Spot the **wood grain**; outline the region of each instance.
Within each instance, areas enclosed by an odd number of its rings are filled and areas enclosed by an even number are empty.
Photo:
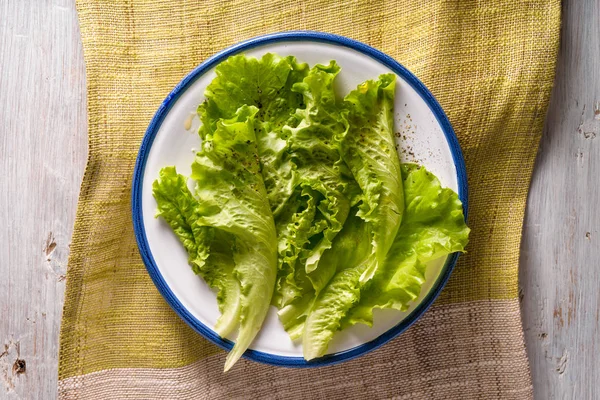
[[[596,0],[574,1],[563,2],[563,19],[561,47],[554,90],[531,187],[521,249],[520,279],[522,294],[522,313],[536,399],[600,399],[600,294],[600,22],[600,2]]]
[[[0,0],[0,222],[0,356],[0,398],[52,399],[56,397],[58,348],[58,339],[65,281],[66,264],[78,193],[87,153],[85,83],[83,57],[75,8],[72,1],[20,1]]]
[[[87,151],[84,64],[75,8],[72,0],[31,2],[0,0],[0,189],[0,219],[7,222],[0,226],[0,392],[0,398],[52,399],[56,397],[58,338],[67,258],[78,193]],[[600,2],[567,0],[564,4],[562,44],[555,88],[531,188],[521,253],[522,311],[536,399],[600,399],[600,363],[597,358],[600,347],[600,108]]]

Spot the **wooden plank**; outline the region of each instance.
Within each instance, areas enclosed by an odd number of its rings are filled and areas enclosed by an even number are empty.
[[[531,366],[536,399],[600,399],[600,362],[597,357],[600,349],[600,80],[600,3],[596,0],[574,1],[563,2],[563,22],[562,41],[554,91],[531,187],[521,250],[520,280],[523,298],[522,307],[525,334]]]
[[[87,152],[87,131],[84,65],[76,12],[72,1],[0,1],[0,214],[2,222],[0,229],[0,358],[0,398],[52,399],[56,397],[58,348],[58,339],[63,299],[67,258],[78,194]]]

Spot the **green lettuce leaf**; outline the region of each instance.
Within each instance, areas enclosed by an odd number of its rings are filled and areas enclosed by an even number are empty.
[[[217,301],[221,315],[216,324],[216,329],[224,336],[232,332],[237,326],[240,308],[240,282],[233,276],[234,264],[231,252],[232,240],[225,232],[217,231],[210,227],[198,224],[199,217],[206,211],[194,197],[188,188],[186,178],[176,173],[175,167],[165,167],[160,172],[159,180],[153,182],[153,193],[158,205],[157,217],[161,217],[169,224],[184,246],[189,256],[189,262],[194,272],[202,277],[210,287],[217,291]]]
[[[321,267],[316,273],[311,274],[311,280],[314,286],[309,288],[303,296],[288,304],[279,311],[280,320],[292,339],[299,339],[304,332],[305,322],[310,313],[309,331],[317,333],[324,330],[323,326],[331,322],[336,325],[343,314],[338,308],[348,308],[354,303],[350,301],[345,307],[342,301],[329,301],[330,297],[335,297],[340,290],[339,285],[353,286],[345,281],[352,276],[352,268],[361,273],[355,274],[357,278],[353,285],[357,287],[359,278],[372,251],[372,245],[369,239],[370,233],[368,224],[356,216],[359,207],[351,207],[350,213],[342,230],[335,238],[331,249],[324,252],[321,263],[325,268]],[[317,336],[309,332],[304,336],[306,341],[305,355],[309,354],[315,347],[310,338]],[[322,316],[341,312],[340,318],[323,318]],[[323,296],[316,298],[326,286],[327,290]],[[338,284],[334,282],[328,286],[335,274]],[[342,276],[336,273],[343,270],[349,270]],[[330,329],[333,335],[337,327]],[[319,310],[311,314],[311,310]],[[314,305],[316,299],[318,304]],[[344,298],[349,299],[349,295]]]
[[[358,216],[371,225],[374,261],[370,263],[361,276],[361,282],[366,282],[371,278],[379,266],[383,264],[401,223],[404,205],[399,159],[395,148],[393,108],[396,82],[394,74],[384,74],[376,81],[370,80],[363,83],[345,97],[344,104],[347,114],[349,128],[342,141],[342,152],[344,160],[351,170],[363,193],[363,197]]]
[[[361,288],[385,262],[388,252],[399,229],[404,209],[403,188],[399,161],[396,151],[393,130],[393,110],[395,87],[395,75],[381,75],[378,81],[366,81],[345,97],[341,113],[347,121],[347,129],[339,136],[343,160],[352,173],[360,189],[359,202],[354,217],[347,222],[339,237],[346,238],[338,242],[323,256],[323,260],[328,260],[312,279],[316,298],[309,311],[305,311],[294,320],[288,317],[285,322],[297,332],[300,321],[304,319],[303,347],[305,359],[311,359],[324,354],[331,339],[349,310],[360,300]],[[354,243],[353,248],[345,248],[344,243]]]
[[[228,355],[225,365],[226,371],[240,358],[258,332],[267,314],[274,288],[277,266],[276,231],[260,169],[257,146],[253,122],[258,109],[252,106],[242,106],[236,112],[232,119],[222,119],[217,122],[213,133],[207,134],[192,166],[192,177],[196,182],[196,194],[200,203],[207,205],[212,212],[201,215],[197,221],[202,225],[209,226],[232,235],[234,239],[233,247],[234,275],[239,281],[241,289],[240,328],[234,348]]]
[[[372,325],[374,308],[391,308],[404,311],[418,296],[425,279],[425,270],[428,262],[464,249],[468,241],[469,228],[465,224],[461,203],[456,193],[449,189],[442,188],[436,177],[424,168],[413,164],[401,165],[405,203],[403,220],[383,266],[377,269],[372,279],[366,283],[361,283],[360,278],[369,267],[369,248],[359,249],[359,243],[368,237],[370,224],[361,219],[349,218],[338,239],[354,230],[354,239],[357,254],[345,249],[339,252],[349,255],[339,263],[336,273],[309,310],[303,322],[303,345],[304,357],[308,360],[324,355],[336,331],[359,322]]]
[[[159,206],[159,214],[167,220],[181,239],[193,260],[205,257],[204,266],[214,257],[211,270],[213,274],[225,274],[227,278],[202,275],[209,284],[225,286],[225,294],[229,287],[227,283],[233,279],[237,281],[238,291],[234,309],[227,308],[228,302],[223,302],[221,319],[216,328],[218,335],[223,336],[239,325],[239,331],[236,342],[225,363],[225,370],[229,369],[242,355],[257,334],[268,312],[274,287],[277,267],[276,231],[260,169],[257,146],[253,122],[258,109],[252,106],[241,106],[230,119],[219,119],[211,132],[206,132],[201,149],[192,165],[192,179],[196,181],[195,197],[191,195],[182,176],[173,176],[174,170],[164,169],[160,181],[155,184],[155,197]],[[195,240],[194,230],[205,231],[206,235],[197,237],[210,242],[210,248],[203,242]],[[194,257],[189,231],[197,244]],[[165,198],[172,199],[169,203],[164,202]]]
[[[232,56],[215,68],[217,76],[207,87],[205,94],[206,100],[197,108],[202,124],[199,133],[202,138],[214,130],[217,122],[222,118],[231,118],[239,108],[245,105],[255,106],[258,110],[254,125],[261,160],[262,172],[270,203],[275,216],[294,190],[294,178],[292,168],[286,153],[286,142],[282,136],[283,125],[294,125],[298,122],[294,117],[297,108],[303,107],[303,96],[291,90],[294,84],[302,81],[308,73],[308,66],[302,63],[298,63],[294,57],[280,57],[269,52],[259,59],[242,55]]]
[[[437,178],[424,168],[414,164],[402,164],[405,199],[405,212],[402,225],[395,239],[383,268],[378,272],[361,293],[361,300],[344,319],[343,327],[360,322],[372,326],[374,308],[390,308],[405,311],[410,303],[418,298],[425,279],[426,263],[459,251],[464,251],[470,230],[466,225],[463,213],[462,204],[454,191],[442,187]]]
[[[323,287],[317,292],[313,303],[309,305],[310,309],[306,310],[293,322],[290,318],[286,321],[290,326],[299,329],[303,324],[303,352],[305,359],[309,360],[320,356],[324,354],[330,341],[339,329],[342,320],[353,305],[359,301],[361,284],[359,279],[366,269],[370,267],[374,260],[372,256],[371,225],[358,217],[359,207],[354,206],[343,229],[336,238],[331,249],[324,254],[322,261],[332,268],[328,270],[328,276],[323,277],[319,283]]]
[[[340,69],[334,61],[327,65],[317,65],[313,67],[303,81],[294,85],[291,90],[302,94],[305,107],[297,109],[295,116],[297,123],[285,126],[282,131],[287,142],[287,151],[295,173],[297,201],[286,208],[286,212],[276,217],[276,221],[280,235],[280,257],[283,261],[280,270],[280,282],[278,286],[282,292],[290,292],[293,296],[284,296],[279,306],[284,306],[294,299],[305,295],[310,289],[306,282],[317,270],[322,254],[331,247],[332,241],[342,228],[351,205],[351,198],[358,189],[340,155],[339,138],[347,128],[346,122],[339,112],[334,91],[334,80]],[[295,258],[291,259],[286,254],[293,254]],[[290,291],[290,287],[301,290]]]
[[[324,251],[331,247],[331,242],[342,227],[351,204],[356,203],[360,190],[350,171],[341,158],[339,142],[348,125],[339,111],[333,85],[340,68],[333,62],[326,66],[318,65],[309,70],[305,64],[298,63],[293,57],[282,58],[272,54],[266,54],[260,59],[240,55],[231,57],[216,68],[217,76],[205,90],[206,100],[197,109],[203,123],[199,135],[206,139],[216,128],[218,121],[232,116],[241,105],[248,104],[258,108],[254,126],[257,139],[261,170],[278,233],[278,277],[273,303],[280,308],[311,291],[311,277],[322,273],[317,267]]]

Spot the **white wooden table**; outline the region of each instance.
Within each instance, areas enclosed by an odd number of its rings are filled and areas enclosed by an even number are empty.
[[[0,222],[0,340],[0,398],[53,399],[56,395],[58,341],[67,259],[79,188],[87,152],[87,136],[84,63],[76,13],[72,0],[0,1]],[[600,399],[600,177],[600,0],[565,0],[563,8],[563,34],[555,88],[531,188],[521,252],[521,286],[523,319],[534,384],[536,399]]]

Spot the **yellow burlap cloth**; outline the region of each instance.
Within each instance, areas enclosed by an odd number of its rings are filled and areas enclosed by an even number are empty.
[[[138,1],[80,0],[78,6],[87,72],[89,127],[89,159],[82,186],[71,250],[60,347],[59,392],[62,399],[126,398],[130,399],[295,398],[503,399],[528,399],[532,391],[520,320],[517,283],[520,236],[529,182],[552,86],[559,37],[560,2],[556,0],[419,1],[346,1],[192,0]],[[141,138],[156,109],[175,84],[207,57],[236,42],[270,32],[301,29],[327,31],[357,39],[386,52],[411,70],[434,92],[459,136],[469,176],[471,242],[439,300],[413,328],[383,347],[355,360],[330,367],[301,370],[267,366],[243,360],[228,374],[221,373],[225,354],[187,327],[166,304],[149,278],[136,248],[130,210],[130,190],[133,167]]]

